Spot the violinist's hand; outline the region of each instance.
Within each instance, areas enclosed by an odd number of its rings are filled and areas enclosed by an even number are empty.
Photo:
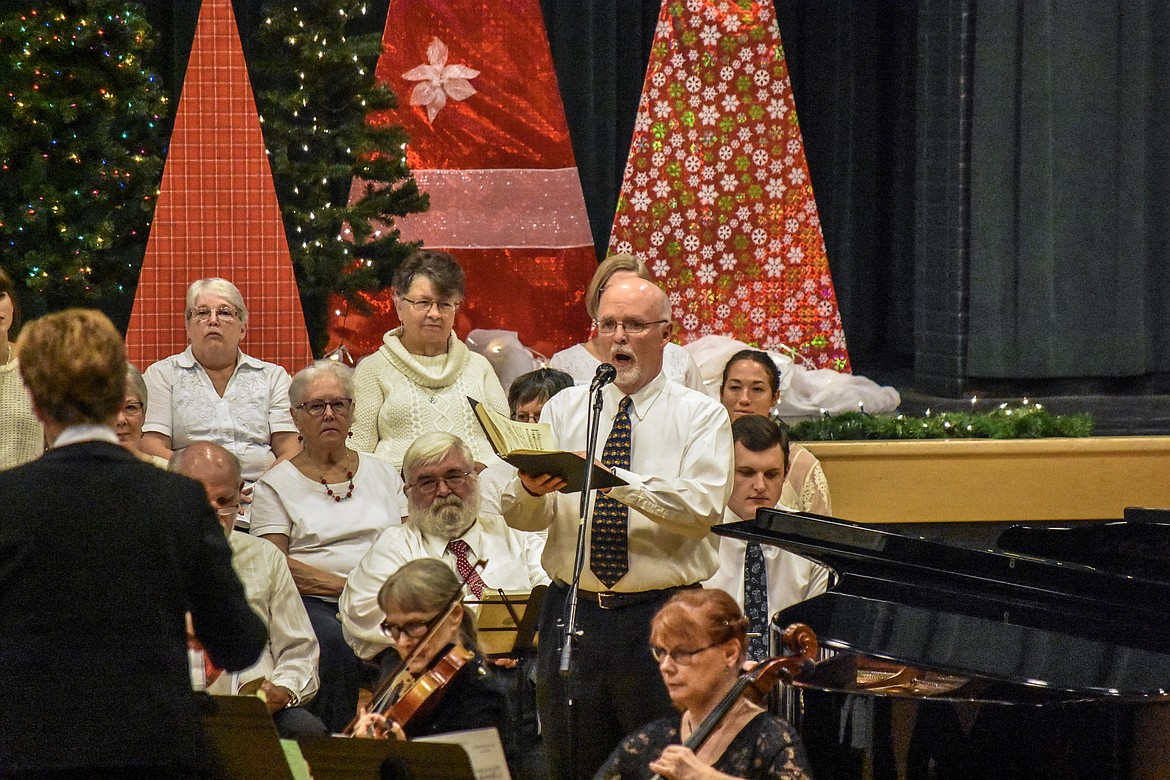
[[[649,764],[649,769],[669,780],[713,780],[730,777],[699,761],[691,749],[678,745],[669,745],[657,759]]]
[[[547,474],[533,476],[520,470],[519,476],[524,487],[532,496],[542,496],[555,491],[559,490],[564,487],[567,483],[564,479],[556,476]]]

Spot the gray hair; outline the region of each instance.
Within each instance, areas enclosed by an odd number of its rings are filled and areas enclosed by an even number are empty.
[[[128,362],[126,376],[126,391],[136,395],[145,408],[148,404],[148,396],[147,387],[141,372],[135,365]]]
[[[323,359],[315,362],[297,372],[290,383],[289,394],[290,406],[295,407],[302,403],[312,383],[318,378],[324,376],[332,376],[341,381],[347,397],[353,398],[355,390],[352,369],[336,361]]]
[[[439,462],[455,448],[465,458],[469,465],[474,463],[474,455],[466,443],[455,435],[445,432],[434,431],[419,436],[407,449],[403,459],[402,472],[405,481],[410,482],[413,470],[417,467],[422,467]]]
[[[190,321],[197,297],[203,294],[210,294],[224,299],[237,309],[238,314],[241,324],[247,325],[248,312],[241,294],[238,288],[228,280],[218,277],[212,277],[197,280],[190,285],[186,294],[185,320]]]

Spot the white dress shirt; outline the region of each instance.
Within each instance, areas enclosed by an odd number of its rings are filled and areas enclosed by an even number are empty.
[[[284,556],[273,544],[239,532],[233,532],[228,539],[232,549],[232,565],[243,585],[249,605],[263,620],[268,627],[269,637],[267,646],[255,665],[244,671],[236,673],[225,672],[207,687],[209,693],[235,695],[243,684],[265,677],[274,685],[288,688],[297,694],[300,704],[305,704],[314,696],[318,688],[319,645]]]
[[[447,550],[448,539],[425,534],[411,523],[385,530],[348,578],[339,602],[345,638],[361,658],[370,659],[391,644],[379,626],[385,616],[377,601],[378,593],[388,576],[410,561],[425,558],[441,559],[456,570],[455,556]],[[510,529],[499,515],[482,514],[461,538],[469,547],[468,559],[473,565],[478,559],[486,562],[479,574],[489,588],[513,592],[527,592],[537,585],[548,584],[549,580],[540,563],[543,541],[539,536]]]
[[[638,592],[692,584],[710,578],[717,566],[717,554],[709,529],[720,521],[732,488],[733,447],[729,416],[719,401],[670,381],[661,373],[631,397],[631,468],[613,470],[629,484],[611,489],[609,496],[629,506],[629,571],[613,588],[619,592]],[[572,581],[579,521],[579,493],[565,494],[558,492],[537,498],[528,493],[517,476],[508,485],[501,500],[505,518],[512,527],[528,531],[550,530],[542,561],[551,578],[567,583]],[[541,420],[550,424],[560,450],[584,451],[588,411],[588,388],[573,386],[551,398],[542,411]],[[603,389],[604,402],[599,424],[597,456],[601,453],[624,393],[611,383]],[[587,560],[580,587],[592,591],[608,590],[588,568]]]
[[[773,545],[761,544],[767,572],[768,617],[794,604],[825,592],[830,582],[830,570],[816,563]],[[744,608],[744,589],[746,541],[727,537],[716,537],[718,546],[719,570],[703,583],[704,587],[722,589],[732,596],[740,607]],[[725,522],[737,522],[742,520],[728,508]],[[785,509],[781,504],[776,508]]]

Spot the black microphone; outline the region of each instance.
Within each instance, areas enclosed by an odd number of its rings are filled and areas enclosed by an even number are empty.
[[[589,389],[590,394],[595,392],[604,386],[614,381],[617,373],[616,369],[611,363],[601,363],[597,368]]]

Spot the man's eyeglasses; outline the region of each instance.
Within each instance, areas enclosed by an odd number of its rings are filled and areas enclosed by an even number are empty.
[[[459,306],[461,302],[451,302],[427,300],[426,299],[414,300],[400,296],[401,300],[411,305],[416,312],[421,313],[429,313],[432,307],[436,307],[441,315],[452,315]]]
[[[201,307],[191,310],[191,317],[202,323],[208,322],[213,314],[222,322],[232,322],[238,318],[238,311],[227,307],[221,307],[215,310],[205,307]]]
[[[409,637],[414,639],[418,639],[424,636],[431,626],[431,621],[415,621],[399,625],[390,623],[386,621],[381,621],[380,628],[384,635],[390,638],[393,642],[397,643],[404,634]]]
[[[670,323],[670,320],[659,320],[647,322],[643,322],[635,320],[627,321],[618,321],[611,319],[607,319],[594,322],[600,334],[609,335],[614,334],[619,326],[620,326],[627,335],[635,335],[643,333],[651,325]]]
[[[352,410],[353,404],[353,399],[349,398],[341,398],[330,401],[317,400],[307,401],[297,405],[295,408],[303,410],[313,417],[319,417],[323,415],[327,406],[334,415],[341,416],[349,415]]]
[[[669,651],[663,648],[656,646],[651,646],[650,650],[656,662],[660,664],[668,657],[678,666],[686,666],[692,663],[694,657],[700,653],[718,646],[720,643],[715,643],[693,650],[685,650],[677,649]]]
[[[518,412],[511,416],[513,420],[525,423],[540,423],[540,413],[531,414],[526,412]]]
[[[216,507],[215,510],[216,514],[221,517],[231,517],[237,515],[239,512],[240,503]]]
[[[456,491],[462,488],[466,483],[472,472],[458,471],[452,471],[438,478],[427,475],[420,478],[409,487],[424,495],[431,495],[437,492],[440,483],[444,481],[450,490]]]
[[[129,416],[137,416],[142,414],[144,410],[144,405],[140,402],[126,402],[122,408],[123,413]]]

